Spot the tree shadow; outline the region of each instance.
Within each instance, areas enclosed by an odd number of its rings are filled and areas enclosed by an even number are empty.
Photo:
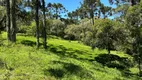
[[[130,70],[126,69],[126,70],[121,71],[122,75],[126,77],[133,76],[140,76],[138,74],[134,73],[133,74]]]
[[[63,77],[65,73],[64,70],[60,69],[44,69],[46,70],[42,70],[44,71],[44,75],[46,75],[50,74],[50,75],[55,77],[58,78],[62,78]]]
[[[44,70],[44,75],[49,75],[53,76],[57,78],[61,78],[65,76],[66,74],[70,75],[71,74],[75,74],[76,75],[83,70],[83,68],[79,66],[72,63],[67,63],[59,61],[53,61],[52,64],[58,64],[56,63],[64,65],[63,66],[63,68],[56,68],[44,69],[43,72]]]
[[[36,45],[36,42],[28,40],[23,40],[22,39],[21,44],[28,46],[32,46],[32,47]],[[39,45],[42,45],[42,43],[39,43]]]
[[[60,55],[65,55],[67,49],[62,45],[57,46],[51,45],[49,45],[49,50],[54,53],[56,53]]]
[[[78,74],[82,69],[83,71],[83,68],[79,66],[72,63],[64,63],[64,66],[65,70],[71,74]]]
[[[131,67],[132,67],[132,63],[129,59],[124,57],[120,57],[116,55],[110,54],[111,55],[107,54],[101,54],[96,57],[95,58],[96,61],[100,63],[104,66],[106,66],[112,68],[116,68],[120,70],[125,70]]]
[[[83,54],[84,52],[79,50],[75,50],[71,48],[67,48],[62,45],[57,46],[51,45],[47,46],[49,47],[49,51],[50,51],[59,55],[60,56],[67,56],[68,57],[77,58],[77,55],[75,53],[79,54]]]
[[[4,68],[5,64],[5,63],[1,58],[0,60],[0,68]]]
[[[74,58],[80,60],[86,60],[91,62],[95,60],[93,59],[91,59],[87,57],[85,58],[86,57],[82,58],[79,56],[82,55],[83,55],[87,53],[87,51],[83,50],[79,50],[71,48],[67,48],[62,45],[56,46],[55,46],[51,44],[48,45],[48,50],[61,57],[67,57]]]
[[[127,58],[125,57],[121,57],[116,55],[110,54],[111,55],[107,54],[101,54],[96,57],[95,58],[96,61],[100,63],[104,66],[106,66],[110,68],[115,68],[121,71],[122,76],[129,78],[130,77],[134,76],[138,76],[138,74],[132,73],[129,69],[129,68],[134,67],[133,62]]]

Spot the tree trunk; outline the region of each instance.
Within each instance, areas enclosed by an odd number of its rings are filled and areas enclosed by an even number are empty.
[[[110,43],[108,41],[107,45],[108,47],[107,48],[109,56],[110,54],[110,49],[111,51],[110,47]]]
[[[94,13],[92,9],[90,14],[92,19],[92,23],[94,26]]]
[[[45,9],[45,2],[46,1],[42,0],[43,13],[43,44],[45,49],[47,49],[47,45],[45,44],[47,44],[46,39],[47,41],[46,30],[46,22]]]
[[[12,12],[11,16],[12,20],[12,24],[11,37],[12,42],[16,42],[16,19],[15,10],[16,0],[12,0]]]
[[[139,70],[139,74],[140,78],[142,76],[141,72],[142,74],[141,67],[141,59],[142,58],[138,57],[138,62]]]
[[[100,9],[98,13],[98,17],[100,20],[101,13]]]
[[[55,16],[56,14],[56,19],[58,19],[58,8],[56,8],[56,13]]]
[[[1,25],[3,21],[4,22],[6,18],[6,14],[0,21],[0,23]]]
[[[110,56],[110,49],[108,47],[108,53]]]
[[[36,0],[36,11],[35,15],[36,27],[36,39],[37,37],[36,45],[38,49],[39,47],[39,0]]]
[[[94,17],[92,17],[92,23],[94,26]]]
[[[11,26],[10,21],[10,0],[6,0],[6,4],[7,16],[6,15],[7,19],[7,22],[6,20],[7,24],[7,37],[8,41],[11,41],[10,32],[10,24]]]
[[[111,48],[110,50],[111,45],[110,44],[109,33],[107,33],[107,47],[108,53],[110,56],[110,52]]]
[[[139,74],[140,78],[142,76],[141,65],[141,53],[140,49],[141,43],[140,45],[141,41],[140,43],[140,37],[141,33],[140,28],[136,28],[138,29],[135,31],[137,31],[136,38],[137,42],[136,40],[137,44],[137,47],[136,45],[137,49],[136,48],[137,51],[136,52],[138,55],[137,59],[138,57],[138,62]]]
[[[104,15],[103,13],[104,19],[106,19],[105,13]]]

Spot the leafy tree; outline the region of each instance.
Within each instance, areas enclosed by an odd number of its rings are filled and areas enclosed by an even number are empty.
[[[62,13],[68,12],[67,11],[64,6],[60,3],[56,3],[52,4],[51,3],[49,4],[51,11],[52,9],[53,17],[55,17],[55,19],[57,19],[62,16],[59,15]]]
[[[92,20],[93,26],[94,24],[94,12],[98,9],[96,8],[97,6],[100,2],[100,0],[83,0],[83,5],[81,6],[83,6],[88,10],[90,17]]]
[[[48,12],[47,14],[51,20],[52,17],[52,11],[51,13],[52,7],[52,3],[48,3],[46,9],[47,7]]]
[[[16,0],[12,0],[12,2],[11,2],[11,10],[10,10],[10,1],[8,0],[6,1],[6,11],[7,11],[7,32],[8,33],[7,36],[9,41],[16,42]],[[12,27],[10,28],[11,25]],[[10,11],[12,11],[10,12]],[[12,13],[10,14],[10,13]],[[11,16],[11,17],[10,17]],[[12,23],[12,24],[11,23]]]
[[[123,5],[118,5],[117,8],[114,9],[114,14],[121,15],[116,18],[116,19],[122,22],[126,21],[124,19],[126,15],[127,11],[129,7],[129,4],[121,4]]]
[[[76,11],[69,12],[67,15],[70,20],[70,21],[75,22],[77,22],[79,18],[79,11],[78,10],[74,10]]]
[[[68,16],[71,20],[73,16],[71,12],[69,12],[68,15]]]
[[[84,16],[83,16],[80,14],[84,12],[80,12],[80,9],[79,11],[80,7],[79,9],[77,9],[74,11],[67,13],[68,20],[67,18],[65,21],[65,23],[69,24],[73,23],[71,24],[78,24],[79,23],[79,19],[82,19],[86,17]]]
[[[81,20],[80,23],[79,27],[81,27],[79,29],[81,32],[80,36],[81,35],[82,36],[82,40],[83,42],[88,44],[87,36],[90,31],[91,33],[92,27],[93,26],[90,21],[91,20],[84,18],[86,19]],[[90,42],[90,41],[89,40],[89,42]]]
[[[78,16],[82,19],[89,18],[88,11],[88,10],[85,6],[81,6],[78,10]]]
[[[77,25],[73,24],[67,26],[64,31],[66,35],[64,36],[64,38],[67,38],[67,39],[72,40],[73,36],[75,37],[77,36],[75,32],[76,31],[75,29],[76,29]],[[79,37],[80,33],[78,34]],[[79,32],[79,31],[78,32]]]
[[[72,11],[72,17],[74,20],[78,20],[79,16],[79,14],[80,14],[78,9],[74,10],[76,11]],[[81,17],[80,16],[80,18],[81,18]]]
[[[104,6],[104,4],[100,3],[100,10],[104,17],[104,20],[107,16],[111,15],[110,16],[112,15],[112,8],[108,6]]]
[[[89,19],[86,18],[86,19],[81,20],[79,25],[71,24],[73,25],[68,25],[65,30],[65,33],[69,36],[71,36],[68,38],[72,37],[72,34],[75,38],[76,39],[83,42],[84,43],[88,45],[90,45],[90,40],[88,40],[93,38],[91,38],[92,36],[92,25]]]
[[[142,37],[141,39],[142,33],[141,34],[142,24],[142,11],[141,13],[142,9],[142,2],[140,3],[139,4],[129,8],[126,15],[125,19],[126,21],[126,25],[129,29],[131,33],[131,36],[133,39],[132,43],[133,47],[133,53],[135,54],[133,54],[135,58],[136,62],[137,61],[139,65],[139,71],[140,77],[142,73],[140,72],[142,71],[141,68],[141,61],[142,57],[141,50],[142,40],[141,42]]]
[[[0,0],[4,3],[3,4],[2,6],[6,6],[6,14],[4,14],[6,18],[3,18],[2,22],[7,22],[7,27],[6,27],[8,35],[7,33],[7,36],[8,40],[14,42],[16,42],[16,37],[17,27],[16,24],[17,26],[16,20],[17,22],[17,17],[20,21],[19,17],[20,18],[24,17],[21,15],[23,15],[22,8],[18,7],[21,5],[21,1],[23,0],[12,0],[10,4],[10,1],[8,0],[9,1],[4,1]],[[10,6],[11,4],[11,8]]]
[[[109,0],[109,1],[112,5],[114,3],[118,5],[119,4],[123,3],[128,2],[133,6],[139,3],[141,1],[139,0]]]
[[[96,23],[94,26],[97,31],[96,33],[96,37],[95,46],[99,48],[106,49],[108,50],[108,53],[109,55],[111,50],[116,50],[116,48],[119,44],[120,45],[126,41],[125,39],[127,35],[124,33],[126,33],[123,28],[122,25],[118,24],[117,22],[106,19],[102,20],[104,19],[99,19],[101,20],[96,20],[95,24]]]
[[[66,26],[65,26],[64,22],[63,22],[60,20],[52,20],[52,23],[50,28],[50,32],[53,36],[54,35],[62,37],[64,36],[64,30]]]

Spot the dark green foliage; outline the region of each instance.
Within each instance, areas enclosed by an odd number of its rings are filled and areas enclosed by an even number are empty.
[[[49,10],[52,15],[53,18],[57,19],[61,18],[61,15],[59,14],[63,13],[67,12],[67,11],[64,6],[60,3],[52,3],[54,4],[50,3],[48,5]],[[50,15],[50,17],[51,17],[51,16]]]
[[[109,0],[110,4],[114,4],[119,5],[124,3],[128,3],[132,5],[130,6],[133,6],[139,3],[141,0]]]
[[[100,80],[132,80],[139,80],[140,77],[137,76],[139,68],[139,76],[142,76],[142,28],[142,3],[138,0],[108,0],[112,3],[117,3],[117,8],[115,9],[106,5],[101,3],[101,0],[83,0],[80,7],[74,11],[67,13],[69,14],[65,18],[61,18],[62,13],[68,12],[61,3],[53,3],[46,4],[45,0],[12,0],[10,4],[10,0],[6,0],[6,5],[0,5],[0,30],[7,30],[7,34],[0,35],[0,74],[0,80],[6,79],[10,79],[15,80],[24,78],[27,79],[36,80],[43,79],[48,80],[48,77],[52,77],[59,80],[95,80],[93,79]],[[119,13],[116,20],[113,15],[113,20],[109,19],[109,16],[112,16],[113,11]],[[9,41],[16,42],[16,43],[14,44],[6,41],[6,35]],[[17,42],[16,41],[16,32],[20,33],[20,37],[18,34]],[[44,45],[45,50],[41,49],[40,45]],[[34,49],[37,44],[38,50]],[[47,34],[48,40],[45,39]],[[68,39],[64,40],[60,38]],[[49,45],[47,46],[47,41]],[[41,36],[43,39],[41,40]],[[108,54],[106,54],[108,50]],[[127,54],[123,53],[126,52]],[[40,42],[43,41],[43,43]]]
[[[105,66],[111,67],[112,68],[116,68],[122,70],[127,69],[133,66],[132,60],[131,62],[128,58],[123,57],[125,58],[120,57],[116,55],[111,54],[107,55],[109,54],[101,54],[99,55],[96,57],[95,56],[95,60]]]
[[[49,31],[51,35],[54,35],[62,37],[64,36],[64,30],[66,27],[65,23],[60,20],[52,20],[52,24],[50,26]]]
[[[141,38],[142,34],[141,31],[142,27],[142,23],[140,22],[142,22],[141,17],[142,19],[142,2],[140,3],[139,4],[129,8],[126,15],[125,19],[126,21],[126,25],[129,29],[131,33],[130,32],[132,39],[133,37],[133,41],[131,42],[132,46],[133,55],[135,60],[138,64],[139,70],[139,74],[141,77],[141,70],[142,72],[141,67],[141,65],[142,61],[141,63],[142,57],[141,51],[142,52],[141,50],[142,48],[141,49],[142,44],[142,40],[141,42],[142,36]]]
[[[107,18],[107,17],[112,15],[112,8],[108,6],[103,6],[105,5],[101,3],[99,4],[100,8],[100,11],[103,15],[104,19]],[[100,17],[100,16],[99,15],[99,17]]]
[[[95,47],[93,46],[103,49],[107,49],[108,51],[109,54],[110,52],[110,50],[121,50],[123,49],[122,45],[125,45],[126,47],[127,43],[127,38],[128,34],[127,36],[128,33],[125,29],[124,25],[121,25],[121,23],[116,21],[114,21],[107,19],[100,19],[95,21],[96,24],[94,24],[94,31],[96,31],[94,39],[95,41],[93,43],[92,47]]]

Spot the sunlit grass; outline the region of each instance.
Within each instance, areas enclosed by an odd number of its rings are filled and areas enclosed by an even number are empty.
[[[116,68],[110,68],[106,66],[104,66],[96,61],[95,60],[94,58],[99,56],[101,54],[107,54],[107,50],[100,50],[97,48],[93,50],[92,51],[91,47],[87,46],[82,43],[78,43],[78,41],[72,41],[70,42],[66,40],[58,39],[54,38],[50,38],[47,40],[48,50],[45,50],[41,47],[40,49],[36,49],[35,45],[31,46],[25,45],[21,43],[24,40],[28,40],[32,42],[36,42],[36,41],[35,37],[29,36],[22,36],[18,35],[16,44],[7,44],[6,35],[6,33],[3,33],[4,45],[0,47],[0,74],[0,80],[27,80],[95,80],[136,80],[140,79],[136,74],[138,73],[138,69],[136,67],[130,68],[130,71],[136,76],[127,76],[123,75],[123,71],[120,70]],[[131,56],[127,55],[126,56],[123,52],[111,51],[111,54],[117,55],[121,57],[125,57],[131,60]],[[42,42],[42,39],[40,39],[40,42]]]

